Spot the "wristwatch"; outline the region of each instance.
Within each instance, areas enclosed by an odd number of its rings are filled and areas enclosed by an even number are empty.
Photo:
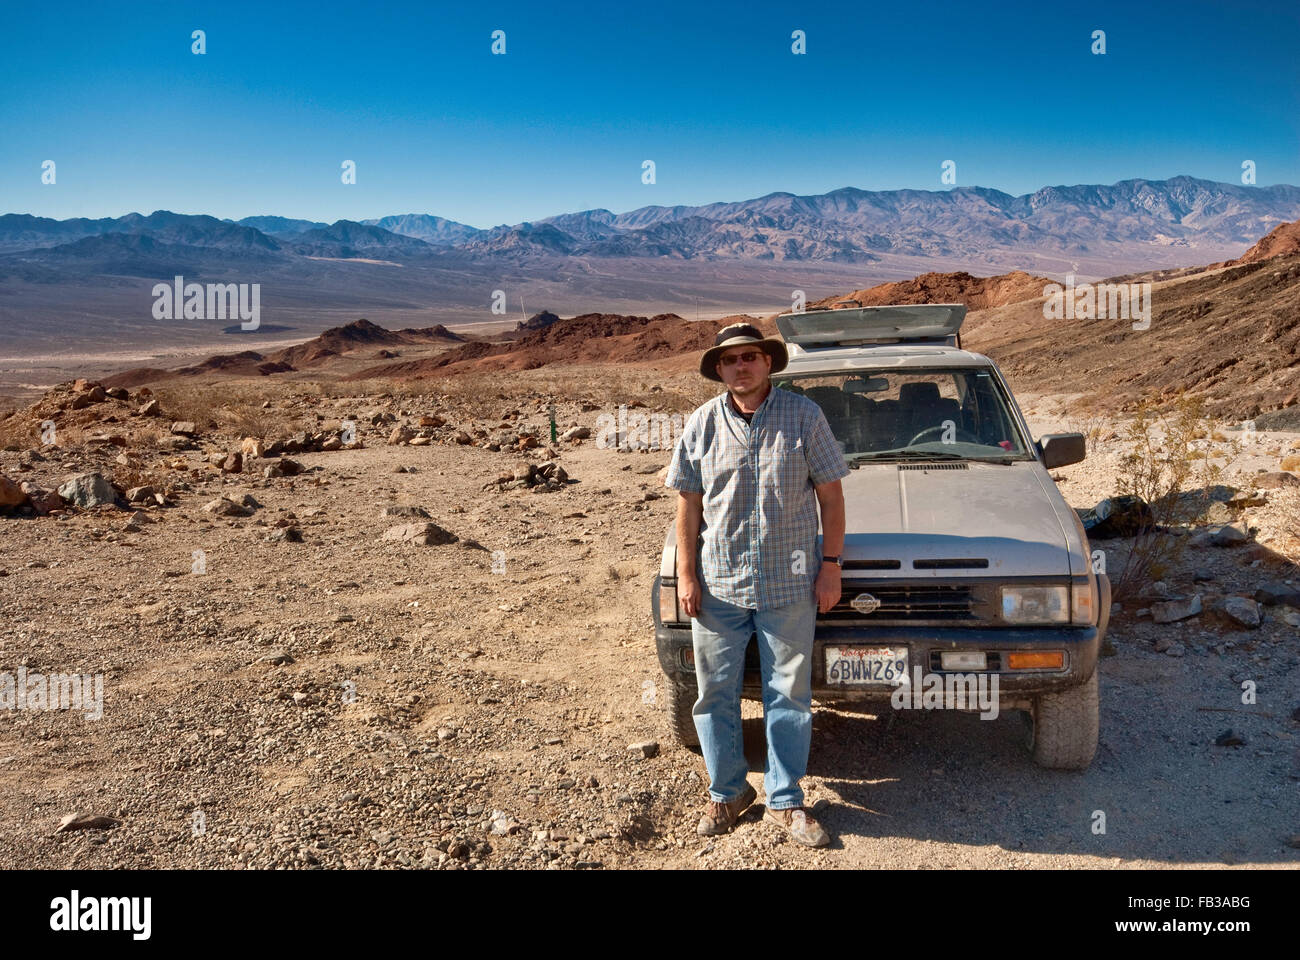
[[[823,563],[828,562],[833,562],[842,569],[843,565],[842,557],[838,556],[823,556]]]

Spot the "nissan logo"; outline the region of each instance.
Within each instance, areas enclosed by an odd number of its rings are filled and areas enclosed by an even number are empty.
[[[881,606],[881,601],[874,596],[868,593],[863,593],[854,597],[851,602],[852,609],[864,614],[868,614],[873,612]]]

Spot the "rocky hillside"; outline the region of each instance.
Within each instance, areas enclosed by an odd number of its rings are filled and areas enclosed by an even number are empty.
[[[1046,318],[1043,297],[973,313],[963,328],[963,345],[994,357],[1011,380],[1014,389],[1084,395],[1088,405],[1100,410],[1131,411],[1143,396],[1166,402],[1183,390],[1205,399],[1209,411],[1220,417],[1241,420],[1256,418],[1260,427],[1270,423],[1289,430],[1300,426],[1296,405],[1300,383],[1300,255],[1290,255],[1158,282],[1152,287],[1150,328],[1134,331],[1131,319],[1062,320]]]
[[[382,378],[400,379],[493,370],[528,370],[552,364],[592,362],[617,364],[673,357],[685,353],[695,353],[711,345],[719,325],[710,321],[694,322],[669,313],[650,317],[592,313],[549,322],[506,343],[468,343],[432,358],[379,364],[352,375],[351,379]]]
[[[171,369],[147,367],[129,369],[102,379],[105,386],[133,387],[177,377],[197,376],[210,373],[243,376],[263,376],[322,366],[332,360],[368,348],[436,344],[457,344],[466,342],[467,338],[451,331],[441,324],[421,329],[388,330],[361,318],[344,326],[329,329],[308,341],[265,354],[250,350],[212,356],[197,364]],[[396,356],[389,350],[380,350],[379,356]]]
[[[930,272],[909,280],[881,284],[839,296],[831,296],[808,304],[808,309],[826,309],[840,301],[855,300],[864,306],[876,306],[894,304],[964,303],[971,312],[1042,296],[1044,288],[1053,281],[1044,277],[1036,277],[1020,271],[1015,272],[991,277],[977,277],[965,272],[942,273]]]

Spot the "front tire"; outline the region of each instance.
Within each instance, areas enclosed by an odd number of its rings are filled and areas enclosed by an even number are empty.
[[[698,733],[694,724],[692,710],[697,697],[697,689],[693,686],[685,686],[672,677],[667,678],[669,724],[673,739],[682,746],[690,748],[699,746]]]
[[[1044,694],[1036,698],[1029,713],[1027,745],[1036,764],[1049,769],[1084,770],[1090,765],[1097,749],[1099,730],[1099,688],[1096,670],[1084,684],[1058,693]]]

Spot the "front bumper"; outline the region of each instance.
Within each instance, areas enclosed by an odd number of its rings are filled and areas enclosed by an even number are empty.
[[[826,646],[907,646],[909,672],[919,665],[924,673],[998,676],[999,701],[1005,708],[1028,707],[1029,698],[1074,687],[1086,681],[1094,672],[1107,625],[1110,597],[1109,584],[1104,584],[1101,623],[1093,627],[978,628],[968,627],[818,624],[815,631],[812,670],[813,695],[820,700],[860,700],[887,699],[896,688],[891,684],[849,685],[826,681]],[[692,633],[689,625],[660,623],[656,616],[656,643],[661,666],[669,679],[695,687]],[[1000,668],[1009,652],[1039,652],[1052,650],[1064,652],[1064,668],[1057,670],[1021,670]],[[944,652],[981,652],[988,655],[990,669],[979,671],[939,669],[939,655]],[[756,641],[752,636],[746,658],[743,697],[761,700],[761,682]],[[658,582],[654,588],[654,610],[658,609]]]

